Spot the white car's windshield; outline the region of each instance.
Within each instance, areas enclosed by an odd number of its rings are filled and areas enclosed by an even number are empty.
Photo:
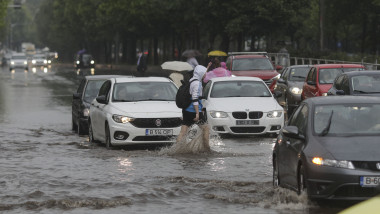
[[[113,94],[112,98],[113,102],[124,102],[145,101],[175,101],[176,93],[178,89],[176,87],[173,83],[169,82],[128,82],[124,83],[116,83],[114,86]]]
[[[268,58],[243,58],[241,59],[236,59],[233,61],[232,70],[233,71],[241,71],[260,70],[274,70],[274,68],[272,64]]]
[[[26,60],[27,59],[26,56],[12,56],[12,59],[21,60]]]
[[[355,76],[351,78],[351,82],[352,88],[354,94],[371,93],[380,93],[380,75],[376,76],[366,76],[362,75],[364,76]]]
[[[380,104],[348,104],[344,105],[324,105],[316,106],[315,108],[313,122],[314,120],[314,132],[318,135],[348,135],[373,134],[380,135]]]
[[[214,83],[212,88],[210,97],[214,98],[235,97],[271,97],[271,94],[267,87],[263,82],[257,81],[221,81],[223,82],[218,82]]]

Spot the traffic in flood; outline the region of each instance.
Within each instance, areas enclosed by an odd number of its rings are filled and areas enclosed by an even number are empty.
[[[76,90],[82,77],[72,67],[54,66],[47,71],[27,72],[20,70],[12,72],[4,68],[1,73],[1,97],[0,120],[1,150],[0,163],[1,169],[0,182],[2,190],[0,194],[0,211],[6,213],[119,213],[127,212],[140,213],[319,213],[336,213],[342,207],[322,207],[308,200],[306,196],[284,188],[274,188],[272,182],[272,152],[276,138],[272,136],[262,136],[238,137],[213,135],[210,139],[211,152],[198,151],[196,140],[192,142],[193,146],[179,145],[156,147],[132,147],[128,146],[110,150],[100,143],[90,143],[87,135],[77,135],[71,128],[71,109],[72,95]],[[111,71],[99,70],[100,75]]]

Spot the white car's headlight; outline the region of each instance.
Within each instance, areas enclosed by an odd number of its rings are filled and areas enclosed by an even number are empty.
[[[89,115],[89,109],[88,108],[84,108],[83,111],[83,116],[88,117]]]
[[[47,60],[43,60],[45,61],[42,63],[47,64]]]
[[[27,61],[24,61],[24,64],[27,65]]]
[[[48,60],[49,65],[51,62],[51,60]]]
[[[119,115],[114,114],[112,117],[115,122],[120,123],[126,123],[134,121],[134,118],[129,117],[125,116]]]
[[[94,60],[90,60],[92,61],[89,63],[94,64],[95,63]]]
[[[320,157],[314,157],[312,160],[313,163],[317,165],[328,166],[341,168],[354,169],[356,169],[355,168],[351,161],[347,161],[345,160],[341,161],[329,159],[324,159]]]
[[[36,62],[36,60],[32,60],[32,63],[35,64]]]
[[[292,93],[296,95],[300,95],[302,93],[302,89],[301,89],[297,87],[294,87],[290,88],[291,93]]]
[[[11,64],[14,65],[16,63],[13,61],[11,61]]]
[[[221,111],[210,111],[210,113],[211,117],[216,118],[227,118],[228,116],[229,115],[225,112]]]
[[[76,60],[76,64],[80,64],[80,63],[79,59],[77,62]]]
[[[282,116],[282,111],[280,110],[276,110],[274,111],[270,111],[267,113],[267,117],[272,118],[278,118]]]

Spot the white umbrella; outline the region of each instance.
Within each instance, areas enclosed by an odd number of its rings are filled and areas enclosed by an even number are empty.
[[[161,66],[162,69],[176,71],[189,71],[193,70],[193,68],[189,63],[180,61],[167,61],[169,62],[164,62]]]

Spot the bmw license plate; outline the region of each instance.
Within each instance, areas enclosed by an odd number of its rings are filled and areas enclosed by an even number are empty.
[[[173,135],[173,130],[171,129],[146,129],[146,135],[149,136],[169,136]]]
[[[236,125],[259,125],[259,120],[236,120]]]
[[[380,183],[380,178],[379,176],[375,177],[369,177],[361,176],[360,179],[360,185],[363,187],[375,187],[379,185]]]

